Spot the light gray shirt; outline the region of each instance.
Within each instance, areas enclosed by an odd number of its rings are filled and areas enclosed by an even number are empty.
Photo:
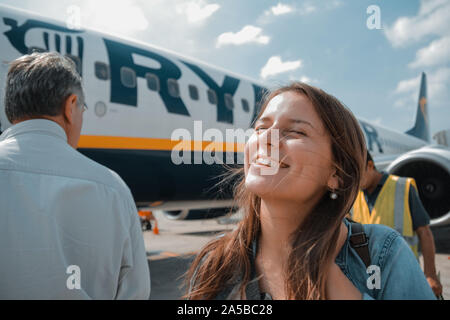
[[[150,276],[139,218],[130,190],[116,173],[86,157],[68,145],[65,131],[55,122],[42,119],[21,122],[11,127],[0,136],[0,299],[148,299],[150,294]]]

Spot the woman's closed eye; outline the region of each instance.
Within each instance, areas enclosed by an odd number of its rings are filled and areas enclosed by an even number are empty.
[[[260,133],[265,130],[267,130],[267,128],[263,127],[259,126],[261,127],[256,127],[255,130],[256,133]]]
[[[306,132],[303,130],[296,130],[290,129],[292,130],[285,130],[284,133],[285,136],[308,136]],[[269,128],[267,128],[263,126],[259,126],[255,128],[255,132],[258,134],[259,134],[268,129]]]
[[[287,136],[308,136],[305,131],[299,130],[288,130],[286,133]]]

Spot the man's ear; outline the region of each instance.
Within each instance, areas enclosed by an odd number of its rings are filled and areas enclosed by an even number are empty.
[[[73,112],[75,107],[76,109],[77,105],[77,95],[73,94],[72,94],[65,100],[63,110],[63,116],[66,121],[70,124],[72,124],[74,121],[74,116]]]

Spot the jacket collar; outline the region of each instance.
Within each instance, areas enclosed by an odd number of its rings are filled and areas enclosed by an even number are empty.
[[[335,260],[336,264],[340,266],[345,268],[347,264],[347,259],[349,247],[351,232],[350,224],[346,217],[345,219],[344,217],[343,221],[347,228],[348,229],[347,238]]]
[[[37,133],[44,134],[56,137],[61,139],[67,143],[67,136],[65,132],[61,126],[55,122],[50,120],[44,119],[33,119],[29,120],[23,121],[12,126],[2,133],[0,137],[0,141],[15,137],[22,134],[33,133]]]

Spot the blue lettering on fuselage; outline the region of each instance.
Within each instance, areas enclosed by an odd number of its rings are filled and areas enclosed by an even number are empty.
[[[360,121],[360,123],[366,135],[367,141],[367,147],[370,152],[374,151],[372,145],[375,143],[378,147],[378,152],[383,153],[382,145],[381,144],[378,138],[378,133],[376,129],[372,126],[369,124],[362,121]]]
[[[32,19],[26,20],[23,24],[19,26],[16,20],[7,17],[3,18],[4,24],[12,28],[4,33],[13,47],[19,52],[24,55],[30,53],[31,48],[26,45],[25,41],[27,32],[33,29],[38,28],[67,33],[76,34],[81,33],[85,31],[71,29],[48,23]],[[77,56],[79,59],[78,71],[82,74],[83,53],[83,38],[76,36],[78,47],[78,51]],[[62,53],[61,42],[61,38],[59,34],[55,34],[55,47],[57,52]],[[49,40],[49,36],[48,32],[43,32],[43,37],[45,48],[40,48],[47,51],[50,51]],[[72,54],[71,40],[67,41],[71,36],[66,36],[66,54]]]
[[[25,43],[25,39],[26,33],[30,30],[35,28],[39,28],[46,29],[54,31],[59,31],[67,33],[82,33],[82,30],[75,30],[66,28],[48,23],[30,19],[23,23],[22,25],[18,26],[16,20],[9,18],[3,18],[4,24],[12,28],[4,33],[9,40],[12,46],[18,51],[23,54],[28,54],[29,48]],[[49,50],[48,41],[48,33],[44,34],[45,39],[46,49]]]
[[[111,71],[111,102],[123,104],[135,107],[137,106],[137,86],[131,87],[125,87],[121,80],[121,67],[127,67],[135,71],[136,77],[145,78],[147,73],[155,74],[160,79],[160,87],[159,94],[168,112],[176,114],[188,116],[190,115],[183,101],[178,97],[174,97],[169,94],[168,85],[168,79],[173,79],[178,80],[181,76],[181,71],[178,66],[168,59],[156,53],[136,47],[111,40],[104,39],[109,58]],[[135,64],[132,57],[134,53],[157,61],[162,66],[159,68],[152,68],[147,66],[143,66]]]
[[[264,96],[268,93],[268,89],[267,89],[263,87],[253,84],[254,98],[255,104],[252,119],[250,125],[251,126],[253,126],[261,110],[263,101],[264,101]]]
[[[225,102],[225,94],[229,93],[232,97],[237,90],[240,80],[226,75],[221,87],[205,72],[201,68],[196,65],[183,61],[182,61],[185,65],[189,67],[210,89],[216,92],[217,98],[217,122],[233,123],[233,110],[227,109]]]

